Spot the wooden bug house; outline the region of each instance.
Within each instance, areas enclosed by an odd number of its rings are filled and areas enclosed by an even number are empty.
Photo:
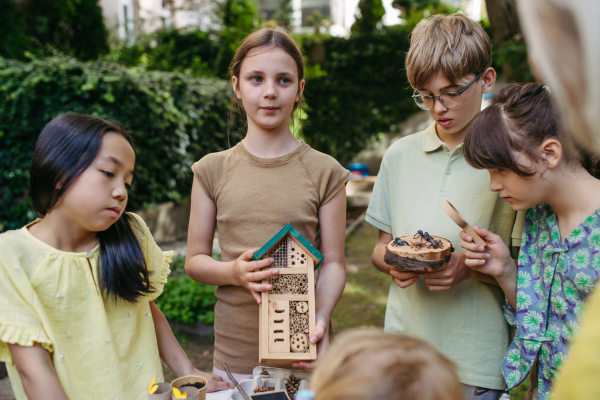
[[[260,338],[259,363],[288,363],[299,360],[313,361],[317,359],[316,345],[309,343],[309,334],[315,329],[315,268],[323,258],[322,254],[309,243],[289,222],[254,255],[254,260],[272,257],[275,261],[269,268],[275,268],[279,269],[279,274],[265,279],[262,283],[270,283],[273,287],[271,291],[262,293],[262,302],[260,306],[260,313],[259,334]]]

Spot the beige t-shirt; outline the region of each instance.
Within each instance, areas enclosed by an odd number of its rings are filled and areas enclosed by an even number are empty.
[[[217,212],[216,218],[222,261],[233,261],[248,249],[261,247],[285,225],[289,222],[313,245],[318,248],[317,238],[319,229],[318,210],[332,198],[349,181],[350,173],[331,157],[312,149],[305,143],[284,156],[266,159],[251,155],[240,142],[229,150],[207,155],[192,166],[195,177],[216,206]],[[215,309],[215,343],[214,366],[221,368],[224,361],[234,373],[251,374],[254,367],[258,365],[259,345],[259,307],[249,291],[242,287],[227,285],[218,287],[215,293],[218,299]]]

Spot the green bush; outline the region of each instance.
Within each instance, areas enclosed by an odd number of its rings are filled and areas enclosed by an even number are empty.
[[[29,164],[37,137],[47,122],[63,112],[78,112],[104,117],[122,124],[133,131],[138,154],[134,179],[128,209],[139,209],[149,205],[170,200],[178,201],[189,196],[192,182],[191,164],[206,154],[227,149],[227,115],[231,93],[230,83],[210,78],[194,78],[188,75],[145,70],[137,68],[129,69],[115,63],[99,61],[83,62],[59,56],[25,63],[0,59],[0,175],[0,231],[18,228],[34,217],[28,201],[28,184]]]
[[[219,51],[215,63],[215,71],[217,76],[226,79],[228,76],[228,69],[235,52],[244,38],[258,28],[260,24],[260,19],[258,13],[258,2],[255,0],[226,0],[220,4],[219,17],[223,26],[219,39]]]
[[[83,60],[90,60],[109,52],[108,39],[108,33],[103,22],[102,9],[97,0],[0,0],[0,8],[2,12],[2,23],[0,27],[0,56],[24,60],[26,59],[26,53],[40,54],[48,54],[53,50],[57,50],[65,54],[71,55]]]
[[[351,32],[353,35],[360,34],[366,34],[375,32],[382,19],[385,14],[385,9],[381,0],[360,0],[358,4],[359,14],[351,27]]]
[[[215,62],[218,51],[218,42],[212,39],[209,34],[198,29],[186,31],[174,29],[156,31],[158,32],[152,34],[138,37],[135,44],[131,45],[120,43],[113,48],[108,58],[126,66],[141,66],[151,70],[155,70],[186,73],[196,76],[215,76]]]
[[[163,294],[156,299],[155,303],[163,313],[169,320],[191,324],[200,321],[206,324],[214,324],[214,309],[217,299],[214,294],[216,287],[194,281],[186,275],[184,268],[185,262],[185,253],[175,255],[171,264],[171,274],[166,285],[165,285]]]
[[[493,41],[492,60],[493,67],[499,72],[506,74],[504,78],[510,82],[534,82],[534,78],[533,71],[529,63],[527,48],[523,38],[520,37],[500,42]]]
[[[19,59],[25,59],[25,50],[30,50],[33,48],[31,39],[25,32],[25,19],[14,0],[0,0],[0,10],[2,10],[2,23],[0,26],[0,56],[5,57]]]
[[[411,97],[413,91],[407,81],[404,69],[404,60],[409,47],[409,27],[389,27],[384,31],[352,36],[348,39],[332,37],[321,39],[303,41],[304,52],[309,55],[308,71],[317,71],[319,77],[307,77],[305,92],[307,118],[303,122],[302,135],[307,143],[318,150],[331,155],[343,163],[348,162],[356,154],[365,148],[367,143],[382,132],[389,132],[393,125],[405,119],[419,110]],[[322,55],[323,59],[315,61],[311,54]]]

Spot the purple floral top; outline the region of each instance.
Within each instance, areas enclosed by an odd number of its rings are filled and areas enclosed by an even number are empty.
[[[516,299],[517,311],[506,300],[504,310],[507,321],[517,330],[502,365],[503,373],[509,389],[519,384],[527,375],[539,353],[538,367],[539,377],[538,383],[539,400],[549,399],[551,383],[565,360],[570,342],[579,330],[578,323],[582,315],[582,302],[593,288],[600,272],[600,210],[596,211],[580,225],[561,243],[556,214],[549,205],[542,203],[530,209],[526,217],[522,239],[522,246],[518,261],[517,295]]]

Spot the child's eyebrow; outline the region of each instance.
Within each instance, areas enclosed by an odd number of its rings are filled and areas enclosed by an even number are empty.
[[[266,73],[263,71],[257,70],[247,71],[247,75],[252,75],[257,74],[261,75]],[[275,74],[281,76],[285,75],[289,76],[293,75],[293,72],[287,71],[282,71]]]

